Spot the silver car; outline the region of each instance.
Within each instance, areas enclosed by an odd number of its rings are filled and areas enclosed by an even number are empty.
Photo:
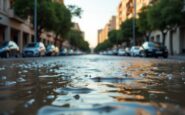
[[[0,57],[6,57],[4,58],[14,57],[18,57],[20,53],[18,45],[13,41],[7,41],[3,42],[0,46]]]
[[[130,50],[130,55],[133,56],[140,56],[140,47],[138,46],[132,46]]]
[[[23,55],[22,53],[23,57],[36,57],[45,56],[46,50],[46,49],[43,43],[41,42],[37,42],[35,43],[31,43],[27,45],[26,46],[23,50]]]

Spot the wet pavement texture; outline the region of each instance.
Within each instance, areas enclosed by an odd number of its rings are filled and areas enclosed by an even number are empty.
[[[185,115],[185,61],[158,59],[151,59],[124,57],[89,55],[82,56],[57,57],[43,58],[10,59],[0,59],[0,115],[67,115],[175,115]]]

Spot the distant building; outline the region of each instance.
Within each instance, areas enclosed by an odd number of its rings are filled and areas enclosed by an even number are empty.
[[[102,29],[101,29],[99,30],[98,31],[98,40],[97,41],[99,45],[101,42],[101,35]]]
[[[112,30],[116,29],[116,16],[112,16],[112,17],[109,21],[105,26],[103,29],[98,30],[98,44],[103,42],[108,39],[108,33]]]
[[[72,30],[75,30],[81,32],[83,38],[85,38],[85,32],[81,30],[79,24],[74,22],[73,25]]]

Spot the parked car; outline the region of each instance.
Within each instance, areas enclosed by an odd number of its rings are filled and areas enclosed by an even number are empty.
[[[121,56],[126,56],[127,55],[125,50],[123,48],[119,48],[121,49],[118,49],[118,55]]]
[[[68,55],[68,51],[67,48],[62,48],[60,51],[59,55],[61,56],[65,56]]]
[[[77,55],[82,55],[84,53],[82,52],[83,51],[78,50],[74,51],[74,54]]]
[[[114,55],[114,52],[112,50],[108,50],[107,53],[107,55]]]
[[[56,45],[55,50],[55,55],[58,56],[60,52],[58,47]]]
[[[55,56],[59,54],[59,50],[58,47],[54,46],[56,45],[50,44],[46,46],[46,56]]]
[[[160,43],[149,42],[145,42],[145,44],[144,42],[140,50],[140,55],[144,57],[150,57],[148,56],[155,57],[156,57],[156,58],[160,56],[161,56],[165,58],[169,57],[168,56],[168,52],[167,48]]]
[[[130,55],[133,56],[140,56],[140,47],[138,46],[132,46],[130,50]]]
[[[6,57],[4,58],[14,57],[18,57],[20,55],[20,51],[18,46],[15,42],[11,41],[7,41],[3,42],[0,46],[0,57]]]
[[[118,49],[116,48],[112,50],[113,55],[118,55]]]
[[[125,50],[127,56],[130,56],[130,48],[128,47],[126,47]]]
[[[46,49],[43,43],[41,42],[34,42],[36,43],[31,43],[26,45],[26,46],[23,50],[23,54],[22,52],[23,57],[36,57],[45,56],[46,50]]]
[[[69,49],[68,54],[70,55],[74,55],[74,50],[73,49]]]

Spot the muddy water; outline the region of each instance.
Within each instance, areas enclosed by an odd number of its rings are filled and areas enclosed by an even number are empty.
[[[92,115],[175,115],[181,115],[185,114],[185,62],[181,61],[166,60],[160,59],[147,59],[116,57],[99,56],[93,55],[86,56],[66,57],[42,58],[33,58],[13,60],[0,60],[0,114],[5,115],[13,114],[14,115]]]

